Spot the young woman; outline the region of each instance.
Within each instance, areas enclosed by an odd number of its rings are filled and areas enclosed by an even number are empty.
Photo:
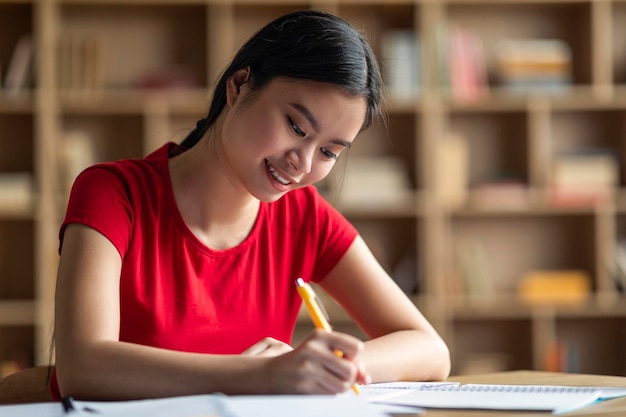
[[[209,114],[180,145],[169,143],[145,158],[100,164],[84,171],[75,182],[60,233],[61,248],[56,297],[56,370],[50,387],[57,398],[60,394],[86,399],[126,399],[220,392],[230,394],[273,393],[332,394],[348,390],[353,384],[397,380],[438,380],[447,377],[450,368],[448,349],[437,333],[377,262],[355,229],[317,193],[312,184],[326,177],[337,159],[378,114],[382,83],[375,58],[366,41],[346,22],[325,12],[305,11],[285,15],[263,28],[242,47],[217,83]],[[289,345],[300,304],[295,279],[315,282],[341,304],[370,339],[364,342],[343,333],[314,331],[298,346]],[[337,349],[345,353],[340,359],[334,353]]]

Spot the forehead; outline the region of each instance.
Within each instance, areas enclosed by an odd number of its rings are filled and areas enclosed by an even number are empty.
[[[328,122],[332,119],[340,119],[352,126],[358,125],[358,132],[364,123],[367,107],[367,99],[362,96],[352,94],[340,86],[335,84],[282,77],[277,77],[266,86],[261,94],[267,100],[286,104],[292,106],[297,105],[306,107],[315,117],[320,119],[320,123]]]

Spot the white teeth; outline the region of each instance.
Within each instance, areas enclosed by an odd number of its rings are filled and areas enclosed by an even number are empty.
[[[267,160],[266,163],[266,164],[270,172],[274,178],[284,185],[287,185],[291,182],[289,181],[278,174]]]

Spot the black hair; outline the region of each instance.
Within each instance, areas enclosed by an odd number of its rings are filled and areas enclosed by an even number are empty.
[[[207,117],[200,120],[195,128],[181,144],[188,149],[196,144],[215,122],[226,104],[226,85],[229,78],[239,70],[250,68],[249,79],[251,88],[260,89],[277,77],[288,77],[336,84],[351,94],[366,97],[368,105],[363,127],[364,130],[380,112],[382,81],[375,55],[365,38],[346,21],[336,16],[325,12],[308,10],[293,12],[278,18],[261,29],[243,45],[221,76],[215,87],[212,100]]]

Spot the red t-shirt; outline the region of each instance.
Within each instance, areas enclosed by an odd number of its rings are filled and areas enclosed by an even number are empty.
[[[175,204],[168,167],[168,155],[181,149],[171,142],[143,159],[125,160],[101,164],[87,169],[78,177],[72,189],[65,219],[60,230],[61,246],[65,226],[71,223],[84,224],[100,232],[115,245],[122,259],[120,282],[120,340],[140,344],[182,351],[221,354],[237,354],[267,336],[290,343],[300,304],[294,281],[297,277],[318,282],[329,273],[345,253],[357,235],[355,228],[311,187],[291,191],[275,203],[261,203],[257,219],[248,237],[235,248],[214,251],[201,242],[186,226]]]

